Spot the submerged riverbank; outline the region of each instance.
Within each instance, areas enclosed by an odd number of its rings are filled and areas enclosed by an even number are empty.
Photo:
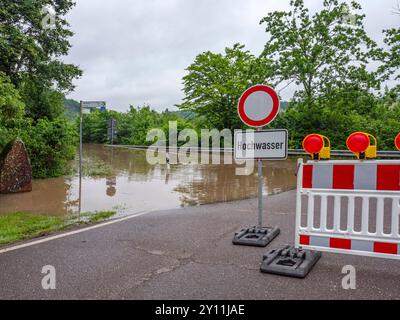
[[[146,159],[146,151],[114,148],[107,148],[101,145],[84,145],[84,174],[82,193],[82,212],[107,211],[115,211],[118,216],[129,215],[141,211],[145,211],[171,209],[254,198],[257,196],[257,175],[255,171],[250,176],[240,176],[236,175],[237,164],[205,165],[172,165],[169,169],[163,165],[151,166]],[[79,179],[76,172],[72,176],[50,179],[33,181],[33,189],[32,193],[5,195],[0,195],[0,215],[12,212],[26,212],[34,214],[62,217],[77,214],[79,203]],[[293,189],[296,185],[295,173],[296,169],[296,159],[291,159],[281,162],[265,162],[264,167],[264,194],[275,194]]]

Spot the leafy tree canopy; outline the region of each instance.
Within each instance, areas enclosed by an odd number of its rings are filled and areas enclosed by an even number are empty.
[[[183,103],[179,106],[180,110],[193,112],[205,119],[205,124],[215,128],[221,129],[226,128],[232,129],[241,127],[242,124],[238,118],[236,106],[241,95],[246,89],[253,85],[258,84],[265,83],[271,74],[270,63],[267,59],[256,57],[248,51],[244,49],[244,45],[236,44],[231,48],[226,48],[224,54],[217,54],[208,51],[197,56],[194,62],[187,68],[188,74],[183,78],[185,98]]]
[[[73,79],[81,75],[79,68],[71,64],[64,63],[61,58],[67,54],[71,46],[69,40],[72,34],[65,16],[75,3],[70,0],[1,0],[0,13],[0,149],[10,141],[18,137],[22,138],[26,144],[32,163],[34,177],[42,178],[62,175],[67,169],[67,163],[74,158],[76,147],[76,128],[64,119],[63,95],[73,89]],[[49,22],[49,11],[43,9],[50,6],[55,10]]]
[[[23,91],[23,96],[26,100],[27,112],[36,120],[45,116],[52,119],[62,114],[63,110],[59,106],[56,113],[54,103],[58,99],[56,105],[61,106],[58,93],[71,91],[74,87],[71,81],[82,74],[79,68],[71,64],[64,63],[60,58],[66,55],[71,47],[69,39],[73,34],[65,17],[68,11],[74,6],[74,2],[70,0],[23,0],[19,1],[11,0],[2,0],[0,11],[0,57],[0,71],[6,74],[17,88]],[[47,12],[43,9],[50,6],[55,9],[54,24],[51,28],[46,27]]]
[[[400,28],[393,28],[385,31],[385,43],[389,46],[389,50],[386,54],[384,59],[385,63],[381,68],[382,73],[384,74],[385,80],[400,80]],[[394,89],[398,96],[400,96],[400,85],[397,85]]]
[[[266,26],[266,31],[270,37],[261,56],[273,62],[274,69],[273,77],[276,85],[286,80],[301,87],[296,96],[299,101],[304,101],[309,104],[322,96],[326,97],[332,94],[336,89],[349,88],[353,91],[367,91],[380,88],[380,82],[376,73],[368,70],[367,66],[372,60],[381,58],[382,52],[377,45],[367,34],[363,26],[364,15],[356,13],[362,8],[359,4],[353,1],[350,6],[337,0],[324,0],[323,9],[312,16],[302,0],[291,0],[292,10],[287,12],[271,12],[260,23]]]
[[[13,125],[15,121],[23,118],[25,105],[22,101],[19,93],[9,79],[5,74],[0,72],[0,125],[7,127],[9,127]]]

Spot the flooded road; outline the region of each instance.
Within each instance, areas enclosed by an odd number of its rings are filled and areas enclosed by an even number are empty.
[[[238,176],[234,173],[238,165],[171,165],[169,170],[163,165],[152,166],[146,162],[146,151],[111,148],[107,148],[99,145],[84,145],[85,173],[82,190],[82,212],[113,210],[120,214],[129,214],[142,211],[175,208],[251,198],[257,197],[257,181],[256,168],[251,176]],[[50,215],[64,215],[77,213],[79,203],[79,178],[76,174],[69,177],[41,180],[34,180],[33,185],[33,192],[24,194],[0,195],[0,214],[19,211]],[[264,194],[283,192],[294,188],[296,184],[296,179],[294,175],[296,168],[295,158],[280,162],[264,162]]]

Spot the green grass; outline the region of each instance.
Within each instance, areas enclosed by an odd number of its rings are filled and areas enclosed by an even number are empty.
[[[103,212],[98,212],[85,214],[85,218],[86,216],[88,220],[88,223],[95,223],[106,220],[110,218],[115,215],[115,212],[111,211],[105,211]]]
[[[82,216],[84,220],[76,219],[71,220],[70,218],[45,216],[21,212],[0,215],[0,245],[10,244],[18,241],[30,239],[47,235],[59,231],[61,231],[68,227],[79,226],[83,224],[94,224],[109,219],[116,213],[108,210],[103,212],[86,213]]]
[[[63,218],[55,217],[39,216],[21,212],[3,215],[0,216],[0,244],[6,244],[21,240],[42,236],[62,229],[65,224]]]

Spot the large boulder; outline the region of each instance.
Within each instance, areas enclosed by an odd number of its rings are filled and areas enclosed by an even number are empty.
[[[32,191],[32,169],[30,161],[24,142],[19,139],[17,139],[9,143],[4,149],[0,155],[0,194],[15,193],[28,192]]]

